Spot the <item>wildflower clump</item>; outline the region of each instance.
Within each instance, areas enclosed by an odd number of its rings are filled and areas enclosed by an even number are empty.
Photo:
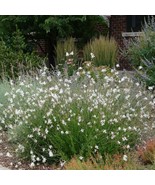
[[[106,154],[113,155],[117,153],[123,153],[125,162],[128,159],[125,153],[130,150],[142,139],[144,135],[148,134],[154,125],[154,115],[152,111],[154,108],[153,97],[138,83],[134,83],[131,77],[126,74],[122,75],[117,71],[112,69],[110,73],[105,74],[105,70],[95,71],[93,76],[87,71],[82,70],[82,74],[78,71],[74,76],[66,77],[59,72],[53,74],[49,74],[47,69],[42,69],[37,76],[20,78],[16,83],[10,82],[11,90],[5,93],[6,100],[10,103],[5,105],[0,114],[0,118],[8,131],[10,139],[15,145],[15,150],[18,155],[24,159],[30,161],[31,166],[41,163],[49,163],[71,160],[75,155],[82,161],[93,155],[100,154],[104,158]]]

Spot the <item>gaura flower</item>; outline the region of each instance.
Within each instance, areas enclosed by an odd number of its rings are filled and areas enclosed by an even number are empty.
[[[127,161],[127,157],[128,159],[127,155],[123,155],[123,160],[126,161]]]
[[[91,59],[95,58],[95,55],[92,53],[90,53],[91,57]]]
[[[81,160],[83,160],[83,157],[81,156],[78,158]]]
[[[66,56],[69,56],[69,54],[70,53],[66,52]]]

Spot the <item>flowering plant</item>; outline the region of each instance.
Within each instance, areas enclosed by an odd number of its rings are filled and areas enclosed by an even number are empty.
[[[39,74],[34,78],[29,77],[21,79],[15,83],[11,82],[11,90],[5,93],[5,97],[8,104],[1,109],[0,118],[1,122],[5,125],[8,130],[10,139],[12,142],[14,141],[17,154],[21,157],[30,161],[32,166],[38,163],[52,163],[56,161],[69,160],[74,156],[78,156],[80,160],[84,160],[93,155],[95,156],[98,152],[104,158],[105,154],[112,155],[118,153],[124,154],[123,160],[127,160],[126,152],[133,148],[143,137],[149,134],[154,126],[155,115],[151,113],[154,108],[154,104],[152,100],[153,96],[148,92],[138,83],[134,83],[131,77],[126,74],[122,75],[117,71],[112,68],[110,75],[106,74],[104,70],[94,72],[95,78],[87,72],[83,70],[83,76],[81,79],[81,73],[77,73],[70,77],[65,77],[59,72],[49,76],[47,69],[41,69]],[[103,78],[100,78],[99,73],[104,73]]]

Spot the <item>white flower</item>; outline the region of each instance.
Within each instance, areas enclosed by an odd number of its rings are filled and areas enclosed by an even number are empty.
[[[40,161],[40,158],[38,157],[35,159],[38,161]]]
[[[119,68],[121,66],[118,64],[116,64],[116,67]]]
[[[153,90],[154,87],[153,86],[149,86],[148,88],[149,90]]]
[[[45,148],[42,148],[43,153],[45,150]]]
[[[46,162],[46,158],[44,156],[42,162],[45,163]]]
[[[80,73],[79,72],[75,73],[78,75],[76,76],[80,76]]]
[[[12,157],[12,156],[8,151],[6,155],[8,157]]]
[[[84,129],[79,130],[83,133],[84,131]]]
[[[91,59],[95,58],[95,55],[92,53],[90,53],[91,57]]]
[[[47,133],[48,135],[48,131],[49,132],[47,128],[45,130],[46,135]]]
[[[65,125],[66,125],[66,123],[63,119],[62,121],[62,124]]]
[[[31,134],[26,137],[30,138],[33,138],[33,135]],[[40,135],[40,134],[39,133],[39,135]]]
[[[22,86],[25,84],[22,82],[20,82],[19,85]]]
[[[79,66],[78,70],[82,70],[84,68],[80,67]]]
[[[9,94],[7,91],[4,95],[4,96],[8,96]]]
[[[138,69],[140,70],[144,67],[141,66],[139,66]]]
[[[107,70],[106,69],[102,69],[101,72],[106,72]]]
[[[123,155],[123,160],[126,161],[127,161],[127,157],[128,159],[127,155]]]
[[[137,86],[141,85],[137,82],[136,84],[135,82],[136,86]]]
[[[96,145],[95,144],[95,149],[99,149],[100,148]]]
[[[81,160],[83,160],[83,157],[81,156],[78,158]]]
[[[48,110],[50,111],[46,113],[47,117],[48,117],[52,114],[52,110]]]
[[[118,130],[121,130],[121,127],[118,127]]]
[[[60,89],[59,93],[62,94],[63,94],[63,89]]]
[[[53,157],[53,153],[50,149],[49,153],[49,157]]]
[[[85,64],[89,67],[90,65],[91,67],[91,63],[90,63]]]
[[[51,119],[48,119],[47,124],[51,124],[52,123]]]
[[[31,169],[32,168],[36,165],[32,162],[31,164],[30,164]]]
[[[66,162],[67,161],[60,161],[60,163],[61,169],[63,167]]]
[[[70,51],[70,55],[74,55],[74,54],[73,50],[71,53]]]
[[[49,145],[50,150],[52,147],[52,145]]]
[[[51,76],[48,76],[47,79],[50,83],[52,79]]]
[[[69,56],[69,54],[70,53],[66,52],[66,56]]]
[[[127,141],[127,138],[125,137],[122,138],[123,141]]]

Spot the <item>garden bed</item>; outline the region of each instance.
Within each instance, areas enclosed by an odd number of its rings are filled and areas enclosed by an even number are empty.
[[[1,131],[0,134],[0,165],[7,168],[11,170],[51,170],[62,169],[58,166],[50,165],[37,165],[34,167],[30,167],[30,164],[27,162],[19,160],[16,156],[12,147],[12,146],[8,140],[7,135],[8,134],[4,131]]]

